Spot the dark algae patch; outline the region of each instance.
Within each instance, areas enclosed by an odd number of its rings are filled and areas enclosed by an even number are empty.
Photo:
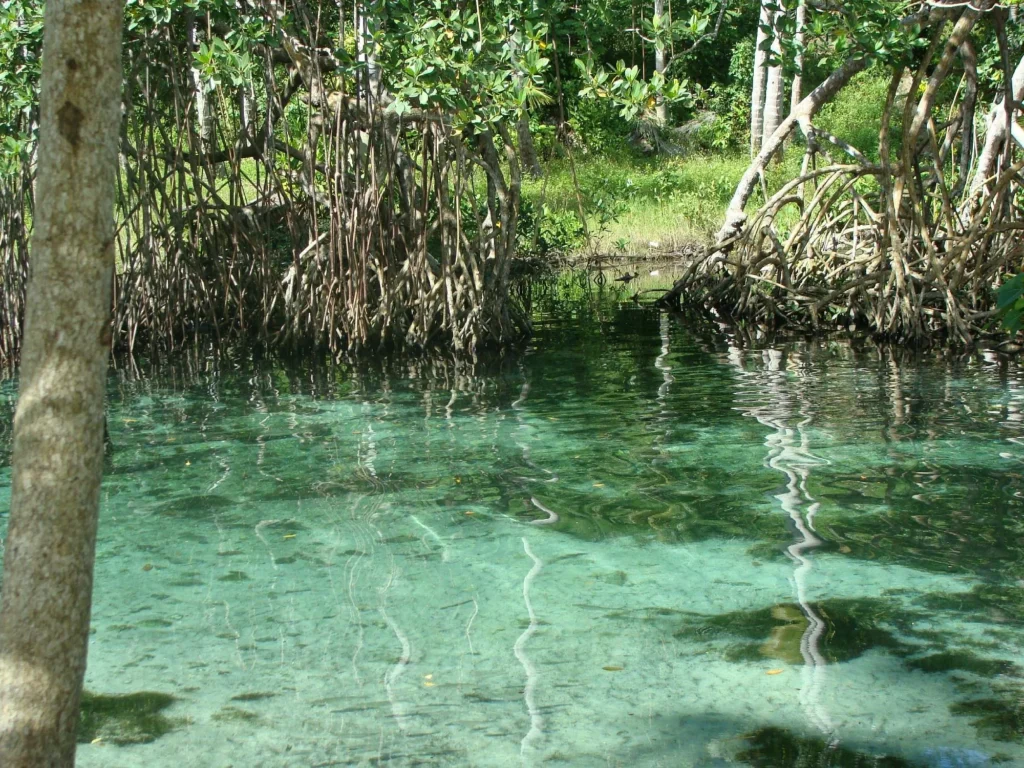
[[[933,610],[950,611],[979,622],[993,622],[999,624],[1004,624],[1024,622],[1024,588],[1014,585],[979,584],[969,591],[957,593],[937,593],[926,595],[919,600],[919,604]]]
[[[860,752],[841,745],[834,745],[820,738],[799,736],[784,729],[770,727],[761,729],[745,737],[749,747],[736,756],[739,762],[758,768],[782,768],[786,766],[797,766],[809,768],[914,768],[915,764],[898,757]]]
[[[219,711],[213,714],[210,718],[216,721],[227,722],[233,721],[238,722],[252,722],[260,719],[260,714],[234,706],[225,706]]]
[[[231,697],[231,701],[239,701],[244,702],[268,699],[276,696],[277,694],[273,692],[245,692]]]
[[[212,495],[196,495],[166,502],[157,507],[156,512],[161,515],[169,516],[193,520],[205,520],[210,518],[218,512],[234,506],[235,502],[222,496]]]
[[[165,693],[148,691],[117,695],[96,694],[85,691],[82,696],[78,736],[79,743],[89,743],[97,740],[121,746],[125,745],[150,743],[181,725],[183,721],[165,716],[162,711],[176,701],[175,697]]]
[[[793,664],[803,663],[800,642],[810,621],[797,604],[778,604],[767,608],[687,619],[683,626],[675,631],[675,637],[707,641],[727,639],[742,639],[726,650],[726,658],[736,661],[770,658]],[[869,599],[834,600],[811,604],[810,609],[826,624],[820,647],[823,656],[831,663],[839,663],[855,659],[871,649],[880,648],[903,656],[914,649],[899,640],[891,629],[913,620],[892,601]]]
[[[949,709],[953,714],[971,717],[971,723],[981,735],[996,741],[1024,743],[1024,692],[1017,690],[1006,690],[1003,697],[982,698],[952,704]]]
[[[939,672],[962,671],[989,678],[1004,675],[1021,676],[1022,669],[1011,661],[984,658],[972,652],[964,650],[950,650],[912,659],[905,661],[909,667],[926,672]]]

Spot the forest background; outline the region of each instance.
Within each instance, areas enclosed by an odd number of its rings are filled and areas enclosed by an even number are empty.
[[[131,354],[159,356],[203,340],[299,351],[423,348],[440,342],[464,353],[511,342],[529,332],[529,291],[523,279],[565,259],[630,265],[654,258],[686,269],[664,305],[692,305],[763,326],[864,329],[881,338],[970,343],[995,331],[1001,312],[1012,331],[1020,326],[1022,278],[1004,282],[1021,269],[1018,107],[1024,94],[1023,38],[1015,2],[770,0],[603,0],[568,2],[449,0],[338,3],[229,0],[129,0],[126,7],[113,347]],[[12,362],[19,354],[32,222],[43,2],[3,0],[0,17],[0,358]]]

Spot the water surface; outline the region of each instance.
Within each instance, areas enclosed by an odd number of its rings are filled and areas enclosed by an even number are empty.
[[[546,302],[528,353],[474,370],[441,364],[295,369],[225,363],[110,377],[110,429],[114,445],[104,484],[81,766],[571,765],[576,766],[937,766],[1024,765],[1024,598],[1024,373],[986,354],[949,362],[829,341],[745,348],[726,334],[709,338],[666,316],[606,301]],[[11,383],[0,434],[0,509],[7,520]]]

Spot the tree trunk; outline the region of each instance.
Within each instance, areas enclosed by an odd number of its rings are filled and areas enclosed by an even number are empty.
[[[1005,98],[993,104],[987,119],[987,130],[984,147],[979,157],[978,164],[970,186],[969,198],[974,199],[982,192],[986,184],[995,173],[1004,142],[1008,136],[1005,109]],[[1024,58],[1022,58],[1012,76],[1011,87],[1015,102],[1024,99]]]
[[[190,71],[193,87],[200,142],[202,151],[206,152],[211,149],[211,141],[213,137],[213,113],[208,93],[206,92],[201,73],[196,67],[192,66]],[[199,49],[199,36],[194,16],[190,13],[187,18],[187,31],[189,39],[190,50],[194,52]]]
[[[0,762],[5,768],[73,767],[80,695],[86,659],[103,446],[103,401],[110,344],[111,279],[114,261],[114,204],[120,123],[122,2],[118,0],[47,0],[45,13],[38,178],[19,400],[15,418],[11,510],[3,577],[0,635]]]
[[[524,112],[517,122],[517,136],[519,152],[522,164],[527,173],[537,179],[544,174],[540,165],[531,132],[529,115]]]
[[[811,118],[841,90],[848,84],[852,77],[867,68],[870,62],[868,58],[851,57],[847,60],[797,105],[769,138],[749,166],[738,184],[725,215],[725,221],[717,236],[717,243],[722,244],[740,233],[746,220],[744,209],[764,169],[799,123],[804,123],[809,129]]]
[[[530,127],[530,117],[525,107],[520,115],[516,125],[517,144],[521,161],[526,173],[535,178],[540,178],[544,174],[539,163]],[[522,54],[522,48],[517,45],[513,50],[514,59],[518,61]],[[509,21],[509,35],[512,39],[515,34],[514,20]],[[524,85],[524,78],[521,74],[517,79],[520,85]],[[536,13],[538,4],[534,1],[532,10]]]
[[[767,73],[762,135],[761,146],[775,133],[784,118],[784,101],[781,34],[781,23],[785,10],[782,0],[778,0],[778,9],[771,14],[771,56],[775,63],[768,67]]]
[[[767,76],[767,53],[764,49],[768,37],[767,30],[771,24],[771,15],[769,9],[770,0],[762,0],[759,22],[755,46],[753,80],[751,98],[751,125],[750,130],[751,156],[757,156],[761,147],[763,131],[765,92],[765,87]]]
[[[658,35],[655,44],[655,71],[664,76],[667,69],[667,53],[665,48],[663,35]],[[658,95],[656,107],[656,118],[659,125],[663,127],[667,125],[668,115],[667,105],[662,97]],[[665,27],[666,20],[664,13],[664,0],[654,0],[654,15],[660,22],[659,27]]]
[[[871,62],[869,57],[852,56],[800,101],[761,148],[748,167],[736,188],[727,210],[724,223],[717,236],[717,243],[724,243],[740,233],[746,220],[744,209],[765,167],[798,124],[811,128],[811,119],[845,87],[855,75],[865,70]],[[926,7],[904,17],[899,24],[905,29],[919,23],[943,22],[954,9],[943,7]]]
[[[794,110],[803,98],[803,84],[805,32],[807,20],[807,7],[806,0],[798,0],[794,38],[795,49],[794,70],[794,75],[791,87],[790,111]]]
[[[376,43],[374,37],[378,29],[378,20],[367,11],[366,4],[360,2],[356,7],[356,37],[357,59],[365,68],[364,92],[369,103],[373,104],[382,97],[382,81],[381,72],[376,57]]]

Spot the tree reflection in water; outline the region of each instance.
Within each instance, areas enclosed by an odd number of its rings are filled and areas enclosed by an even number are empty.
[[[763,465],[783,474],[786,480],[786,490],[774,496],[793,523],[796,540],[785,550],[795,566],[791,578],[797,603],[806,621],[800,640],[799,649],[803,665],[800,702],[811,724],[837,745],[836,727],[822,701],[822,693],[826,685],[827,662],[820,648],[827,624],[818,614],[808,596],[807,584],[814,568],[812,552],[824,543],[815,532],[814,519],[820,505],[808,491],[808,480],[813,469],[829,462],[812,454],[810,427],[814,418],[813,410],[800,385],[801,358],[797,352],[784,353],[772,348],[750,353],[730,344],[728,358],[740,377],[739,391],[750,400],[739,409],[773,431],[764,439],[768,452]],[[748,362],[752,356],[759,356],[761,361],[748,368]],[[778,628],[782,633],[791,628],[790,624]]]

